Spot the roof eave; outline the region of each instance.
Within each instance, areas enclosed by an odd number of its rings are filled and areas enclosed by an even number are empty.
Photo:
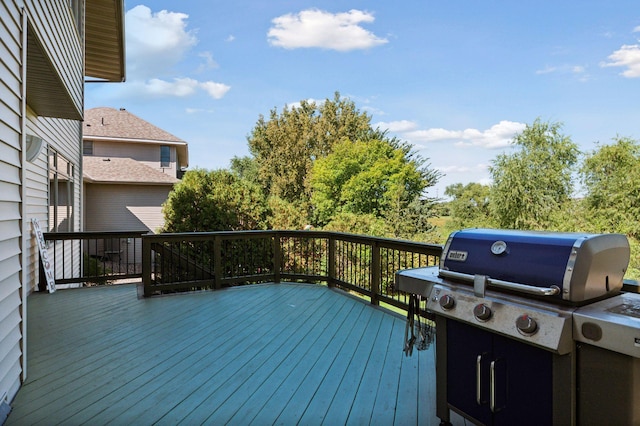
[[[124,82],[126,77],[125,66],[125,25],[124,0],[87,0],[85,14],[85,81],[90,82],[94,81],[103,82]]]

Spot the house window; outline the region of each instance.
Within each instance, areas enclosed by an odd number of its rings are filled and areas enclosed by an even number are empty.
[[[84,140],[86,141],[83,141],[83,155],[90,156],[94,155],[93,154],[93,141],[88,140]]]
[[[73,231],[74,195],[74,165],[61,155],[54,150],[49,150],[49,157],[49,232],[68,232]]]
[[[167,145],[162,145],[160,148],[160,159],[161,167],[170,167],[170,147]]]

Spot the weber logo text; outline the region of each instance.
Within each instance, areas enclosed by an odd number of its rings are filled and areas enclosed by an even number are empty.
[[[464,251],[449,251],[447,255],[447,259],[450,260],[463,262],[466,261],[468,252]]]

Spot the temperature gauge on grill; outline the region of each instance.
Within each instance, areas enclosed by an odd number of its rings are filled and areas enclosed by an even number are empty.
[[[505,241],[499,240],[494,242],[491,246],[491,252],[495,255],[500,255],[504,254],[507,250],[507,245]]]

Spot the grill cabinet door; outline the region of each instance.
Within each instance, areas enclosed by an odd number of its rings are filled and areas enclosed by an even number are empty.
[[[552,423],[552,353],[457,321],[447,320],[447,397],[449,405],[463,415],[483,424],[490,425],[547,425]],[[491,384],[493,380],[493,394]]]
[[[492,333],[452,320],[447,320],[447,402],[458,411],[463,413],[467,416],[484,424],[492,424],[491,412],[488,407],[489,399],[489,368],[490,362],[493,358],[492,347]]]

